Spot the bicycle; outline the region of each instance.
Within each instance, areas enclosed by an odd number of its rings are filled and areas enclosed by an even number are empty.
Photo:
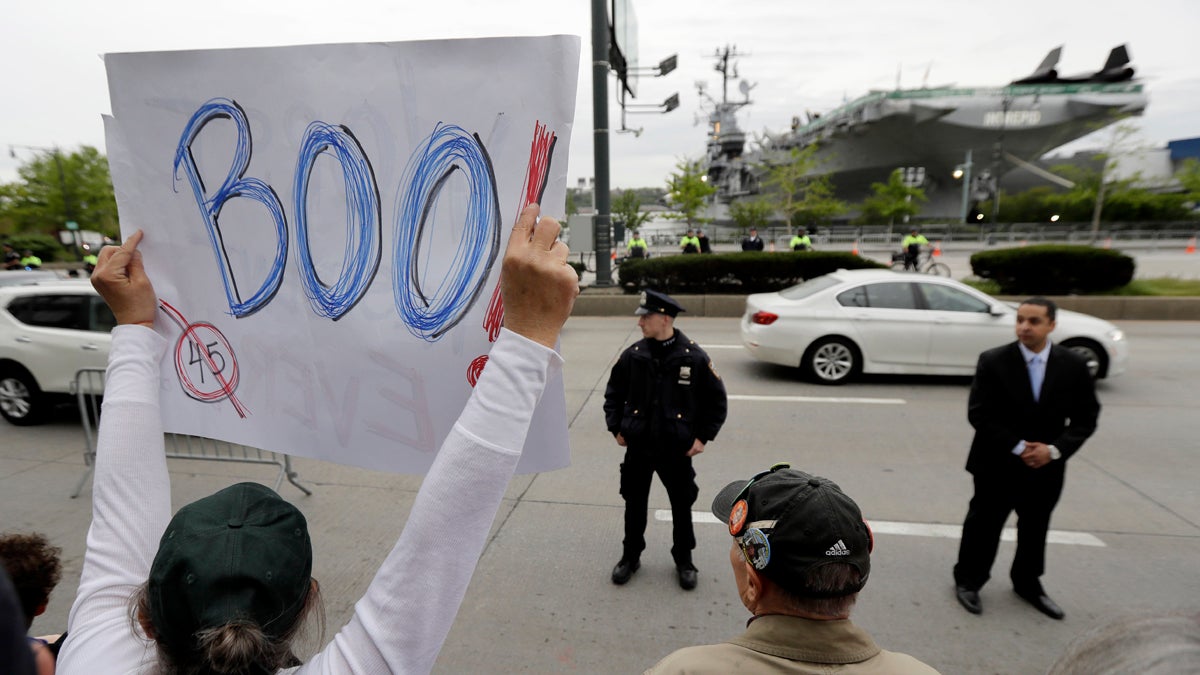
[[[934,260],[931,249],[927,249],[919,253],[916,272],[947,277],[951,277],[951,271],[948,265]],[[905,271],[905,254],[901,252],[892,254],[892,258],[891,269],[899,271]]]

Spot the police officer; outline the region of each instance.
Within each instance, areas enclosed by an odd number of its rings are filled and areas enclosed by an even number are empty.
[[[3,242],[3,268],[6,270],[19,270],[24,268],[21,262],[21,255],[17,253],[13,246],[7,242]]]
[[[19,263],[27,270],[34,270],[39,269],[42,265],[42,260],[29,249],[25,249]]]
[[[793,251],[806,251],[812,249],[812,242],[805,229],[800,227],[796,235],[791,238],[789,245]]]
[[[700,240],[695,234],[695,230],[688,229],[685,235],[681,238],[680,243],[681,252],[685,254],[697,254],[701,252],[700,247]]]
[[[647,257],[648,246],[646,240],[640,236],[639,232],[634,229],[632,236],[627,245],[628,253],[629,257],[634,258],[643,258]]]
[[[645,291],[636,312],[643,338],[624,351],[613,368],[605,393],[604,408],[607,428],[626,451],[620,470],[620,492],[625,501],[623,556],[612,571],[613,584],[625,584],[640,565],[640,554],[644,550],[649,491],[656,472],[667,491],[672,509],[673,535],[672,552],[680,586],[686,590],[694,589],[698,580],[691,553],[696,545],[690,511],[698,492],[691,458],[705,450],[705,444],[715,438],[726,417],[726,391],[707,354],[693,341],[674,328],[674,319],[684,308],[664,293]]]
[[[749,235],[743,238],[741,242],[741,251],[764,251],[764,242],[758,235],[756,228],[752,227],[749,230]]]
[[[904,237],[901,244],[904,255],[904,268],[906,271],[910,269],[914,271],[918,270],[918,263],[921,247],[928,245],[928,240],[915,228],[911,230],[910,234]]]

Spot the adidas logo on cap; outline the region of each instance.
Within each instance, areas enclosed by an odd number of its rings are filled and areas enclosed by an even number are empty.
[[[850,555],[850,551],[846,546],[843,541],[839,539],[833,546],[826,551],[826,556],[846,556]]]

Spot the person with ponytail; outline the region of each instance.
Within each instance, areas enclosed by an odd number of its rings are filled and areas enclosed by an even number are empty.
[[[102,249],[92,281],[117,318],[109,361],[93,483],[93,514],[79,587],[68,621],[68,637],[58,659],[58,675],[153,673],[164,675],[422,673],[431,671],[463,598],[505,490],[519,460],[533,412],[550,376],[563,365],[553,346],[578,294],[577,274],[567,263],[568,249],[558,238],[560,226],[533,205],[525,210],[514,227],[503,260],[501,284],[506,324],[462,413],[442,445],[412,507],[402,534],[336,638],[302,664],[293,647],[307,626],[324,633],[319,586],[312,576],[312,547],[304,514],[269,488],[251,482],[234,485],[170,513],[170,492],[158,398],[161,360],[167,341],[153,329],[157,300],[137,247],[143,236],[140,230],[120,246]],[[454,523],[455,537],[443,536],[445,523]]]

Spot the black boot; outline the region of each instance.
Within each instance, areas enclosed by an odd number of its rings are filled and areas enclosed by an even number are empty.
[[[611,578],[613,583],[617,585],[624,585],[640,567],[640,561],[636,558],[623,557],[612,570]]]

